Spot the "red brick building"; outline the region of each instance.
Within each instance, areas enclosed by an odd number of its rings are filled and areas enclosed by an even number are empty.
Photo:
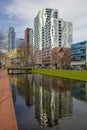
[[[30,42],[29,44],[30,40],[30,36],[29,32],[33,29],[29,28],[26,28],[25,31],[25,40],[27,53],[27,57],[29,54],[29,48]]]

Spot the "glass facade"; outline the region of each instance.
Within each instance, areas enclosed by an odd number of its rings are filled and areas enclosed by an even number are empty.
[[[12,27],[10,27],[7,32],[7,39],[8,51],[10,51],[16,48],[15,39],[15,29]]]
[[[80,64],[83,60],[84,64],[85,65],[86,65],[87,59],[87,41],[82,41],[84,42],[79,42],[71,45],[71,61],[74,62],[72,61],[77,62],[78,62],[78,65],[80,61]]]

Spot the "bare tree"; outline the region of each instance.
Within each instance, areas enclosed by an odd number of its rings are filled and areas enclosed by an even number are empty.
[[[35,61],[35,56],[33,50],[33,45],[30,44],[29,47],[29,56],[27,53],[26,43],[24,42],[22,43],[17,47],[21,49],[25,52],[26,63],[28,66],[32,66],[33,69],[34,67],[35,63],[36,59]]]
[[[70,64],[70,48],[61,48],[55,47],[54,49],[53,47],[52,53],[52,57],[53,63],[60,66],[60,68],[63,68],[64,64],[65,65],[69,66]]]
[[[26,46],[25,42],[23,42],[19,44],[18,48],[22,49],[22,50],[26,51]]]
[[[27,65],[27,60],[28,60],[26,48],[26,44],[27,43],[24,42],[20,43],[21,44],[17,47],[20,48],[23,52],[24,50],[25,56],[25,60]]]
[[[33,51],[33,45],[31,43],[29,46],[29,50],[28,63],[31,67],[32,66],[33,69],[34,67],[36,62],[35,55]]]

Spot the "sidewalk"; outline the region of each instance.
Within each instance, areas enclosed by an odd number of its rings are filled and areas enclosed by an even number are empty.
[[[15,114],[14,107],[12,99],[12,96],[10,88],[9,78],[7,72],[7,70],[1,70],[0,68],[0,130],[18,130],[18,128]]]

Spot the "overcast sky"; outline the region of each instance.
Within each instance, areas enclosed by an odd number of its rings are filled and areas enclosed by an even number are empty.
[[[0,0],[0,31],[5,31],[11,26],[13,26],[15,29],[16,33],[16,37],[23,38],[24,38],[24,32],[25,28],[30,27],[28,28],[33,28],[34,23],[34,19],[40,9],[45,8],[54,8],[58,9],[59,17],[60,18],[64,19],[65,21],[69,21],[73,23],[73,42],[75,42],[87,40],[87,0]]]

